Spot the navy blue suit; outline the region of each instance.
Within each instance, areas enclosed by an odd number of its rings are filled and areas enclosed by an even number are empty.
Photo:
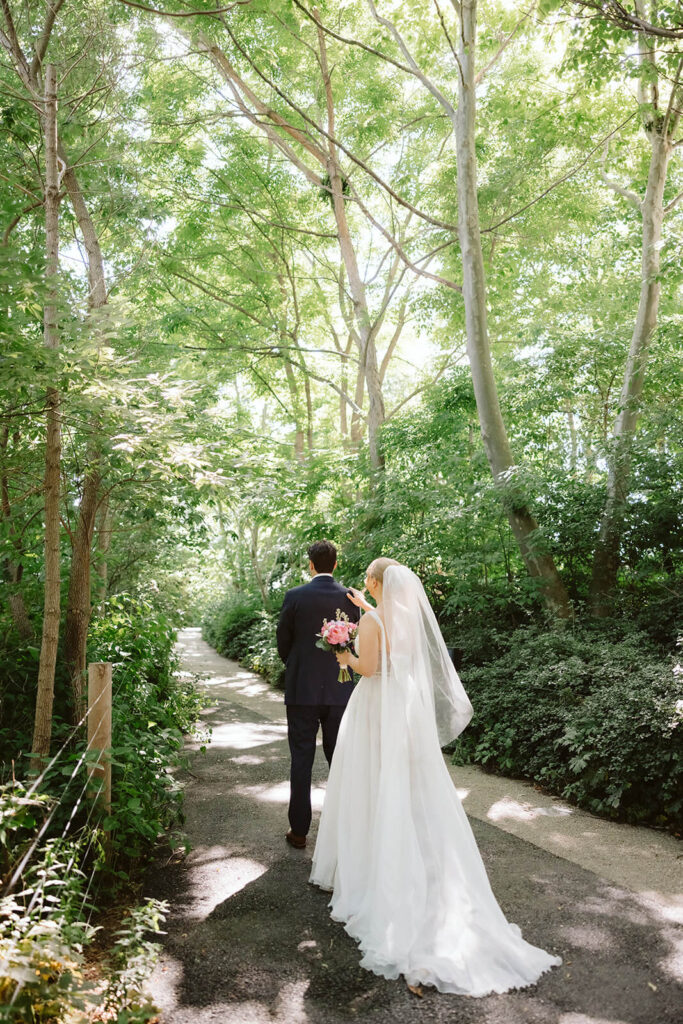
[[[317,575],[308,583],[286,592],[277,628],[277,643],[280,656],[285,663],[285,699],[291,760],[289,820],[293,834],[305,836],[310,828],[311,816],[310,788],[318,727],[322,727],[323,749],[329,765],[333,754],[340,722],[354,684],[338,682],[339,667],[333,653],[324,651],[315,646],[324,619],[335,619],[338,611],[348,615],[350,621],[359,621],[359,609],[348,600],[348,590],[328,575]]]

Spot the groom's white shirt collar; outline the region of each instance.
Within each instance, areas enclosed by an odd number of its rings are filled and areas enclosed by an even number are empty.
[[[333,573],[328,573],[323,572],[319,573],[315,573],[317,574],[311,579],[314,579],[321,576],[328,576],[333,578]]]

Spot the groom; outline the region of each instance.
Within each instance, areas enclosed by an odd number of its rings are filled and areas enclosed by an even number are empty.
[[[335,619],[338,611],[346,613],[351,621],[358,621],[360,610],[347,599],[348,590],[333,579],[333,572],[337,564],[337,550],[330,541],[322,540],[312,544],[308,550],[311,581],[286,592],[277,628],[277,643],[279,655],[285,663],[285,699],[291,760],[289,817],[290,829],[286,836],[287,842],[298,849],[304,848],[311,821],[311,779],[318,729],[322,727],[323,748],[327,761],[331,763],[341,719],[352,690],[352,683],[338,683],[339,666],[333,654],[315,647],[324,619]]]

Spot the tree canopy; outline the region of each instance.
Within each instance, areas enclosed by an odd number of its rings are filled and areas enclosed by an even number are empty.
[[[307,543],[324,533],[339,543],[347,581],[357,583],[370,557],[391,553],[421,572],[446,631],[453,635],[482,615],[510,627],[530,619],[626,619],[649,614],[663,643],[672,643],[680,563],[680,393],[683,57],[679,5],[659,1],[630,5],[494,0],[404,6],[384,0],[309,3],[289,0],[158,2],[59,0],[50,6],[1,0],[0,264],[2,546],[7,635],[29,646],[49,676],[41,627],[49,581],[73,712],[78,712],[89,624],[113,593],[151,594],[178,618],[194,618],[220,591],[255,594],[272,612],[289,584],[300,581]],[[47,68],[55,68],[58,261],[50,270]],[[59,430],[57,503],[50,513],[45,459],[51,408]],[[46,577],[46,532],[59,540],[59,581]],[[49,345],[45,310],[54,308]]]

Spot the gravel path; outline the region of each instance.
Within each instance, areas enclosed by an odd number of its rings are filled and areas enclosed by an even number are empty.
[[[147,894],[170,900],[171,908],[162,957],[150,983],[151,995],[162,1009],[162,1024],[338,1024],[359,1019],[379,1024],[401,1024],[412,1021],[484,1024],[681,1024],[683,1000],[681,963],[676,961],[676,890],[683,863],[676,842],[651,831],[611,825],[536,792],[529,786],[469,769],[454,770],[494,890],[508,918],[520,925],[527,939],[562,955],[565,963],[530,989],[480,999],[443,995],[428,989],[420,1000],[400,982],[389,982],[361,969],[356,944],[328,916],[326,895],[307,884],[313,841],[305,852],[292,850],[285,843],[289,767],[283,699],[252,674],[220,656],[201,641],[197,630],[184,630],[180,637],[184,671],[200,673],[213,705],[202,716],[214,732],[205,754],[194,743],[186,794],[186,828],[193,850],[181,863],[158,863],[148,876]],[[326,766],[320,750],[314,772],[314,807],[321,805]]]

